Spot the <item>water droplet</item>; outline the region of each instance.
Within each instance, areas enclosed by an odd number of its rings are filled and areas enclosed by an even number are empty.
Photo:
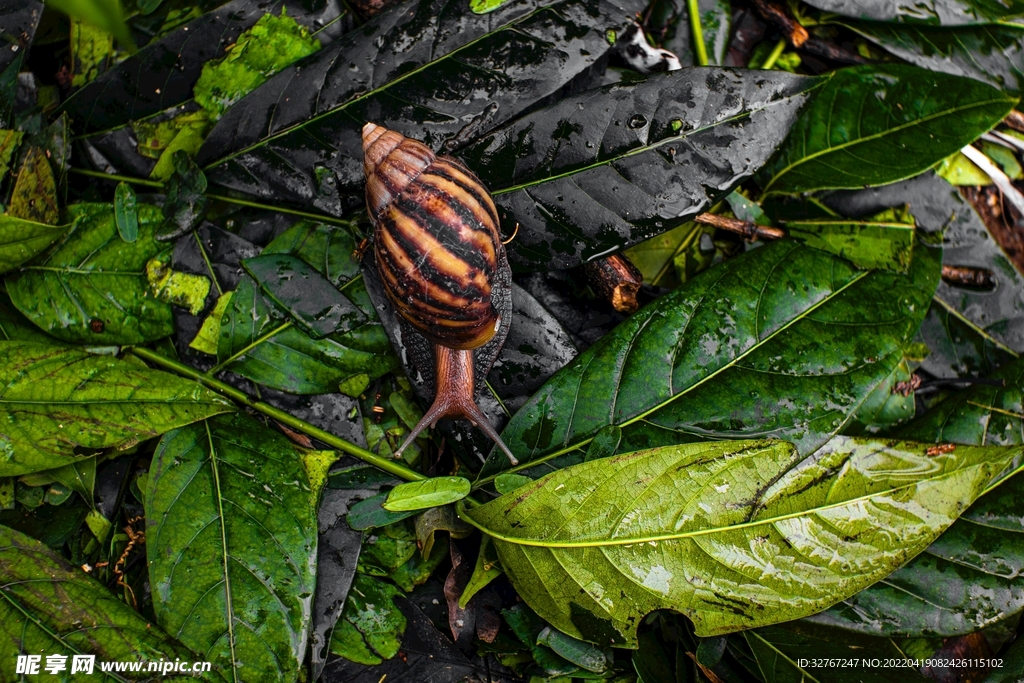
[[[647,125],[647,120],[644,116],[639,114],[635,114],[629,119],[627,123],[628,127],[635,130],[642,128]]]

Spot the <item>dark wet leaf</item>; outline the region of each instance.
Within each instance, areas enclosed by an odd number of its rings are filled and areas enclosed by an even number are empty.
[[[154,454],[146,495],[147,553],[156,619],[165,629],[214,663],[214,668],[237,680],[257,670],[264,681],[295,681],[304,656],[310,627],[310,599],[314,591],[316,552],[316,517],[307,476],[294,448],[283,436],[242,415],[214,419],[166,434]]]
[[[9,656],[8,671],[13,671],[15,653],[66,654],[69,672],[72,654],[94,654],[99,661],[137,661],[141,653],[153,660],[173,661],[179,659],[193,661],[200,657],[157,628],[108,591],[106,587],[67,563],[65,559],[42,544],[12,529],[0,526],[0,588],[4,598],[0,603],[0,637],[5,643],[4,652]],[[215,670],[204,676],[203,681],[224,681]],[[43,656],[40,671],[46,665]],[[94,672],[100,673],[98,662]]]
[[[396,604],[408,623],[401,640],[401,651],[406,657],[396,657],[375,666],[365,666],[339,657],[330,660],[324,670],[323,683],[379,683],[382,679],[390,683],[456,683],[478,669],[436,628],[428,617],[409,600],[397,599]]]
[[[46,332],[64,341],[96,345],[146,343],[166,336],[173,332],[171,306],[157,299],[150,293],[145,271],[147,263],[167,247],[154,241],[154,230],[161,225],[160,209],[143,203],[138,206],[139,236],[136,242],[129,244],[121,239],[117,228],[114,207],[109,204],[79,204],[68,207],[68,217],[77,221],[64,239],[43,259],[7,279],[8,291],[12,301],[24,315]]]
[[[207,187],[207,178],[183,150],[177,150],[172,155],[174,171],[166,185],[166,194],[163,206],[164,226],[157,236],[161,240],[170,240],[178,237],[198,226],[209,206],[209,200],[205,194]]]
[[[383,504],[388,496],[388,492],[384,492],[365,499],[352,506],[347,517],[348,524],[355,530],[364,530],[388,526],[417,514],[418,510],[394,512],[384,509]]]
[[[0,215],[0,274],[18,267],[45,250],[70,229],[68,225],[59,226],[46,224],[7,215]]]
[[[318,532],[317,584],[313,607],[311,634],[311,659],[312,679],[317,681],[326,663],[333,632],[345,605],[357,566],[363,534],[349,526],[345,517],[355,503],[376,494],[383,482],[378,470],[362,464],[331,473],[330,483],[323,491],[318,517]]]
[[[283,2],[272,0],[233,0],[173,31],[102,74],[90,84],[73,94],[63,105],[63,110],[75,113],[77,126],[89,133],[117,127],[165,110],[188,100],[206,62],[223,56],[225,48],[234,43],[242,31],[250,28],[267,13],[280,14],[283,7],[287,7],[287,13],[300,23],[314,29],[327,24],[339,16],[339,4],[332,2],[323,3],[322,7],[310,13],[302,2]]]
[[[707,210],[763,164],[782,141],[817,80],[777,71],[740,71],[711,68],[694,68],[654,75],[631,85],[618,84],[568,98],[500,129],[459,152],[460,156],[491,190],[508,231],[518,222],[521,230],[508,249],[510,263],[520,271],[570,267],[645,240]]]
[[[1024,671],[1024,638],[1018,638],[1009,647],[1000,653],[1003,663],[1002,667],[993,669],[989,676],[984,679],[983,683],[1018,683],[1020,676],[1020,672]]]
[[[923,553],[887,578],[812,619],[869,634],[950,636],[970,633],[1024,610],[1024,522],[1016,512],[1024,490],[1024,477],[1015,477],[978,500],[962,517]],[[995,376],[1006,381],[1006,387],[977,385],[952,395],[900,431],[902,436],[923,441],[975,445],[1014,445],[1024,443],[1024,361],[1016,361]]]
[[[306,334],[312,339],[319,340],[336,333],[344,333],[366,322],[368,317],[323,275],[299,257],[288,254],[266,253],[260,256],[243,261],[243,266],[265,294]]]
[[[564,633],[602,645],[635,646],[637,626],[644,615],[656,609],[676,609],[691,618],[699,635],[708,637],[810,615],[885,577],[932,542],[1021,451],[1020,447],[966,447],[933,455],[930,444],[836,438],[804,460],[792,444],[775,440],[706,443],[664,447],[585,463],[556,471],[516,494],[460,511],[463,517],[494,538],[501,564],[522,598],[546,620]]]
[[[141,439],[157,436],[172,429],[234,408],[231,404],[196,383],[108,356],[90,354],[80,350],[28,342],[0,342],[0,384],[6,387],[0,400],[0,413],[4,427],[0,429],[0,476],[10,476],[60,467],[76,461],[75,448],[94,449],[131,446]]]
[[[979,80],[1001,89],[1005,92],[1018,95],[1024,93],[1024,25],[1011,22],[951,28],[906,25],[872,22],[836,22],[868,39],[895,56],[925,69]]]
[[[823,10],[855,18],[916,24],[954,26],[987,23],[1024,15],[1024,3],[1014,0],[811,0],[808,4]]]
[[[827,680],[831,683],[889,683],[894,680],[910,683],[924,683],[928,680],[914,667],[887,668],[866,666],[821,667],[809,665],[815,660],[832,659],[853,662],[876,659],[899,662],[911,657],[892,639],[853,635],[840,630],[804,623],[794,623],[745,631],[743,636],[753,653],[764,680],[773,683],[802,683],[806,681]]]
[[[503,572],[498,562],[496,553],[491,536],[481,535],[479,550],[473,571],[458,601],[459,607],[465,609],[472,597],[487,586]]]
[[[13,0],[0,9],[0,28],[3,40],[0,44],[0,73],[10,66],[18,55],[28,51],[32,43],[44,9],[43,3],[32,0]]]
[[[46,154],[40,147],[32,146],[28,150],[16,180],[7,214],[13,217],[53,225],[59,223],[59,214],[56,185],[52,169]]]
[[[837,256],[782,240],[718,265],[639,311],[554,376],[512,419],[501,436],[522,463],[535,462],[585,447],[603,427],[613,423],[622,429],[621,451],[714,438],[770,435],[797,443],[801,453],[809,454],[839,430],[872,389],[893,370],[918,327],[938,279],[938,258],[926,247],[917,248],[909,275],[859,270]],[[504,455],[493,451],[482,473],[486,477],[509,468]]]
[[[380,664],[383,660],[390,659],[398,653],[402,636],[405,631],[407,622],[405,615],[395,605],[394,598],[403,596],[402,592],[390,583],[364,574],[356,574],[346,601],[342,617],[333,633],[330,646],[332,653],[356,663],[371,665]]]
[[[116,188],[114,205],[115,219],[119,234],[125,242],[132,243],[138,239],[138,215],[136,194],[129,184],[121,182]]]
[[[845,216],[871,215],[890,207],[908,206],[920,232],[943,234],[943,264],[954,266],[981,267],[994,273],[996,287],[989,291],[954,286],[944,282],[939,283],[933,302],[922,326],[919,338],[927,343],[931,353],[922,361],[923,370],[940,377],[988,374],[1024,350],[1024,300],[1018,295],[1024,288],[1024,280],[989,234],[984,223],[956,189],[934,174],[928,173],[913,179],[881,187],[853,192],[838,192],[822,197],[828,206]]]
[[[779,153],[758,173],[758,180],[767,193],[792,193],[826,189],[858,188],[895,182],[921,173],[981,135],[1000,121],[1016,105],[1016,98],[973,80],[937,73],[904,64],[876,64],[837,70],[793,127]],[[869,163],[866,160],[885,159],[884,163]]]
[[[421,481],[400,484],[390,491],[382,507],[389,512],[397,512],[416,511],[437,506],[446,505],[460,500],[470,493],[471,483],[463,477],[451,476],[449,477],[436,477]]]
[[[605,31],[621,30],[644,3],[633,0],[516,0],[487,15],[474,15],[465,1],[435,0],[419,3],[407,2],[389,9],[298,66],[287,68],[233,107],[210,134],[199,156],[212,182],[264,198],[313,206],[336,215],[363,203],[361,126],[369,120],[423,141],[437,151],[451,138],[460,143],[508,120],[562,88],[601,60],[610,47]]]

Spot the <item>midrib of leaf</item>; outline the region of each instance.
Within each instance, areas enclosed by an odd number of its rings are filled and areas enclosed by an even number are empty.
[[[802,676],[802,680],[808,680],[817,683],[821,683],[819,679],[815,678],[804,669],[799,666],[787,655],[780,650],[772,643],[760,636],[755,629],[746,632],[751,636],[755,637],[779,656],[786,661],[795,669],[800,672]],[[770,675],[762,670],[764,676]],[[755,655],[755,662],[757,660]],[[760,662],[758,666],[760,669]]]
[[[8,584],[0,586],[0,596],[10,605],[24,616],[27,622],[31,622],[55,641],[59,643],[66,648],[76,654],[83,654],[81,650],[73,646],[57,634],[55,634],[30,613],[18,602],[4,590]],[[124,683],[129,683],[128,679],[123,678],[112,672],[102,672],[108,677]]]
[[[1001,350],[1009,354],[1015,358],[1019,357],[1019,354],[998,340],[967,318],[954,307],[936,294],[932,297],[936,302],[964,324],[974,331],[984,339],[990,342]]]
[[[226,536],[226,527],[223,507],[216,448],[211,434],[208,420],[204,420],[203,424],[207,435],[214,481],[215,495],[217,505],[222,547],[222,565],[224,576],[226,616],[229,644],[231,656],[231,668],[233,680],[238,683],[237,668],[237,659],[235,651],[235,639],[233,627],[234,610],[229,572],[229,554]]]
[[[141,271],[106,270],[88,269],[77,267],[26,266],[21,270],[28,271],[32,270],[39,271],[55,272],[61,274],[92,275],[121,276],[127,276],[138,277],[146,274]]]
[[[612,164],[617,161],[654,150],[668,144],[684,141],[696,134],[710,130],[722,125],[747,118],[753,113],[766,110],[777,104],[785,104],[785,98],[766,103],[763,107],[740,112],[734,115],[698,128],[688,131],[684,134],[660,139],[655,143],[642,146],[615,156],[564,172],[512,186],[492,191],[493,197],[568,177],[572,177],[580,173]],[[812,88],[797,94],[809,92]]]
[[[215,274],[213,267],[206,249],[203,245],[197,230],[193,230],[192,235],[205,264],[209,277],[217,291],[218,297],[223,295],[223,290]]]
[[[821,156],[878,139],[914,126],[920,125],[938,118],[949,116],[976,108],[1002,102],[1004,103],[1012,101],[1012,98],[987,100],[960,107],[945,110],[916,119],[868,136],[837,145],[831,146],[802,157],[779,171],[764,189],[764,193],[768,193],[777,180],[781,178],[791,170]],[[827,134],[831,136],[831,125]]]
[[[828,303],[868,275],[873,271],[860,271],[848,282],[783,325],[739,355],[711,373],[648,410],[622,422],[618,426],[623,428],[643,420],[722,373],[732,368],[741,361],[796,323],[801,321],[822,306]],[[591,442],[594,437],[590,436],[580,440],[544,456],[502,471],[502,473],[524,470],[583,447]],[[475,482],[477,487],[481,486],[493,480],[497,474]]]
[[[480,42],[492,37],[529,19],[541,12],[549,10],[555,11],[553,4],[536,8],[527,14],[517,18],[462,45],[450,52],[429,61],[405,74],[390,80],[377,87],[356,96],[323,112],[284,129],[272,135],[262,138],[253,144],[218,159],[205,166],[202,170],[207,171],[217,166],[265,145],[270,142],[303,128],[348,107],[378,94],[446,60],[455,56]]]
[[[894,494],[917,486],[924,482],[939,482],[949,477],[963,473],[965,470],[980,467],[980,465],[972,465],[968,467],[956,469],[938,476],[848,499],[835,503],[773,517],[726,526],[712,527],[677,533],[637,537],[606,539],[591,541],[549,541],[511,537],[496,533],[477,522],[468,514],[459,516],[482,532],[496,539],[518,545],[548,548],[580,548],[631,545],[654,542],[683,540],[691,538],[753,528],[816,514],[821,512],[849,506],[878,497]],[[1023,469],[1023,465],[984,491],[979,496],[985,494]],[[461,512],[466,510],[462,500],[456,504]]]
[[[244,347],[239,351],[232,355],[226,360],[210,369],[206,374],[212,376],[223,370],[229,365],[256,347],[273,337],[285,331],[293,326],[292,321],[287,321],[263,335]]]

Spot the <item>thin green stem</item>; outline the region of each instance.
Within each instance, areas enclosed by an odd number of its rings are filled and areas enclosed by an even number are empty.
[[[285,331],[293,326],[292,321],[287,321],[263,335],[251,343],[247,345],[224,361],[211,368],[206,374],[212,377],[216,375],[226,367],[252,349],[269,339]]]
[[[763,70],[767,70],[772,68],[782,54],[788,44],[786,38],[780,38],[764,62],[759,68]]]
[[[272,205],[220,194],[206,193],[206,196],[212,199],[242,206],[292,215],[330,224],[348,227],[349,221],[325,214],[302,211],[278,205]],[[158,181],[128,176],[106,173],[89,169],[71,168],[70,172],[80,175],[112,181],[122,182],[164,190],[165,184]]]
[[[408,481],[420,481],[428,477],[406,467],[399,462],[380,456],[310,424],[264,402],[255,400],[245,393],[223,382],[208,376],[193,368],[142,347],[131,347],[126,350],[141,359],[167,370],[196,381],[238,403],[263,414],[290,428],[317,439],[331,447],[355,457],[388,473]]]
[[[709,61],[703,35],[698,0],[687,0],[688,11],[689,15],[694,48],[697,61],[700,66],[707,66]]]

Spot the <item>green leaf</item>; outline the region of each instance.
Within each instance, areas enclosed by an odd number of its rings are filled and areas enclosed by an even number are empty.
[[[57,340],[41,331],[12,306],[6,291],[0,291],[0,341],[29,341],[47,344],[57,344]]]
[[[5,179],[10,168],[11,161],[14,154],[18,149],[24,136],[23,131],[7,130],[0,130],[0,181]]]
[[[897,669],[859,665],[864,660],[902,661],[912,657],[890,639],[861,636],[838,630],[804,623],[795,623],[756,629],[744,632],[743,636],[753,653],[764,680],[774,683],[805,683],[809,681],[828,681],[832,683],[890,683],[897,680],[907,683],[924,683],[928,680],[916,668],[906,667]],[[834,667],[812,665],[826,659],[841,660],[858,665]]]
[[[1005,23],[951,28],[903,25],[871,22],[844,21],[835,23],[856,32],[897,57],[924,69],[976,79],[1015,95],[1024,94],[1024,26],[1016,23]]]
[[[131,51],[135,51],[135,44],[130,31],[124,19],[124,12],[120,0],[45,0],[48,5],[67,14],[72,17],[89,23],[113,35],[126,48]]]
[[[933,541],[1022,449],[1018,447],[962,447],[932,455],[928,444],[837,438],[805,460],[793,445],[778,441],[717,442],[664,447],[580,464],[549,474],[524,491],[462,512],[463,517],[494,538],[501,564],[522,598],[548,622],[569,635],[603,645],[635,647],[635,630],[644,614],[657,609],[676,609],[692,619],[699,636],[717,635],[811,615],[886,576]]]
[[[481,535],[479,550],[473,572],[462,594],[459,598],[458,606],[465,610],[471,598],[488,585],[496,578],[504,573],[499,564],[493,542],[490,536]]]
[[[444,505],[458,501],[468,495],[471,489],[471,484],[468,479],[456,476],[433,477],[423,481],[403,483],[397,486],[389,492],[386,500],[383,504],[383,508],[391,512],[401,512],[424,509]]]
[[[56,225],[59,221],[59,214],[56,184],[46,152],[40,147],[30,146],[17,177],[7,212],[8,216],[51,225]]]
[[[138,239],[138,230],[139,226],[136,195],[134,191],[129,184],[122,182],[116,187],[114,204],[115,220],[119,233],[124,242],[133,243]]]
[[[840,69],[834,74],[794,126],[778,154],[757,175],[766,193],[791,193],[840,188],[857,188],[894,182],[921,173],[995,126],[1014,106],[1018,100],[978,81],[932,72],[904,64],[879,64]]]
[[[138,206],[139,237],[133,244],[126,243],[119,237],[113,205],[107,204],[79,204],[68,207],[68,215],[77,222],[64,239],[42,260],[25,268],[7,281],[8,291],[15,306],[41,329],[63,341],[93,345],[146,343],[167,336],[173,332],[172,311],[170,305],[157,300],[150,294],[145,271],[146,263],[166,248],[153,240],[153,230],[161,224],[160,209],[144,204]]]
[[[608,669],[611,657],[599,648],[592,644],[575,639],[548,626],[543,629],[537,638],[537,644],[550,647],[555,653],[583,669],[596,673],[602,673]]]
[[[76,89],[81,87],[95,79],[115,58],[114,39],[110,33],[89,23],[73,20],[70,27],[71,62],[72,68],[72,87]]]
[[[808,4],[822,10],[856,18],[912,24],[955,26],[987,23],[1024,15],[1024,3],[1017,0],[877,0],[811,0]]]
[[[310,625],[310,604],[315,582],[317,524],[306,473],[296,451],[285,437],[242,414],[211,420],[167,433],[155,451],[146,494],[147,554],[157,623],[236,680],[247,680],[256,672],[266,681],[296,681],[305,652]]]
[[[911,260],[911,254],[915,239],[915,226],[913,221],[880,221],[875,218],[864,221],[843,220],[823,221],[792,221],[786,223],[786,230],[790,236],[811,246],[846,258],[860,268],[868,269],[879,268],[899,272],[908,272]]]
[[[347,517],[347,521],[353,530],[364,530],[374,528],[385,527],[417,514],[417,510],[398,512],[391,512],[382,507],[390,492],[384,492],[365,499],[352,506]]]
[[[513,473],[503,473],[495,476],[494,485],[499,494],[506,494],[534,481],[531,477]]]
[[[70,229],[68,225],[58,226],[27,220],[8,215],[0,215],[0,273],[4,273],[20,266],[45,250]]]
[[[619,452],[705,439],[768,435],[794,441],[802,453],[809,454],[839,430],[872,389],[889,375],[916,331],[938,280],[938,261],[932,249],[918,248],[909,274],[856,270],[851,264],[828,253],[780,240],[718,265],[636,313],[553,376],[514,416],[501,435],[521,463],[542,461],[586,446],[601,429],[612,423],[623,429]],[[495,449],[481,473],[486,477],[509,468],[506,457]]]
[[[94,355],[80,350],[28,342],[0,342],[0,456],[0,476],[10,476],[60,467],[80,461],[75,450],[125,447],[183,425],[234,409],[231,404],[197,383],[108,356]]]
[[[201,75],[194,88],[194,96],[197,103],[217,118],[229,107],[246,94],[255,89],[275,73],[301,58],[313,53],[321,47],[318,39],[310,37],[309,30],[287,15],[282,5],[281,15],[266,14],[250,29],[241,34],[222,60],[205,64]]]
[[[819,622],[871,634],[945,637],[970,633],[1024,611],[1024,522],[1019,513],[1020,500],[1024,497],[1024,477],[1016,476],[982,497],[923,553],[879,583],[855,595],[812,619]],[[978,385],[955,393],[901,430],[901,436],[923,441],[984,446],[1024,444],[1024,360],[1017,360],[996,374],[1007,386]]]
[[[295,255],[270,253],[244,260],[242,264],[247,273],[256,281],[263,293],[291,318],[295,324],[315,341],[336,333],[345,333],[367,321],[367,316],[326,278],[310,265]]]
[[[159,240],[166,241],[179,237],[197,226],[204,216],[209,206],[209,198],[205,195],[208,184],[205,175],[196,165],[184,149],[176,149],[171,154],[173,170],[166,184],[165,199],[163,206],[164,226],[158,234]]]
[[[391,584],[357,572],[347,599],[344,610],[332,635],[330,648],[332,653],[361,664],[374,665],[393,657],[398,653],[406,626],[406,618],[393,602],[394,598],[402,596],[402,592]]]
[[[69,672],[73,654],[92,654],[100,661],[177,660],[195,661],[203,659],[202,655],[191,652],[113,595],[100,583],[71,565],[62,557],[42,544],[15,530],[0,526],[0,640],[3,644],[0,655],[5,661],[4,681],[12,680],[15,655],[26,653],[67,655]],[[208,681],[224,681],[215,670],[202,678]],[[100,674],[98,662],[93,672]]]

